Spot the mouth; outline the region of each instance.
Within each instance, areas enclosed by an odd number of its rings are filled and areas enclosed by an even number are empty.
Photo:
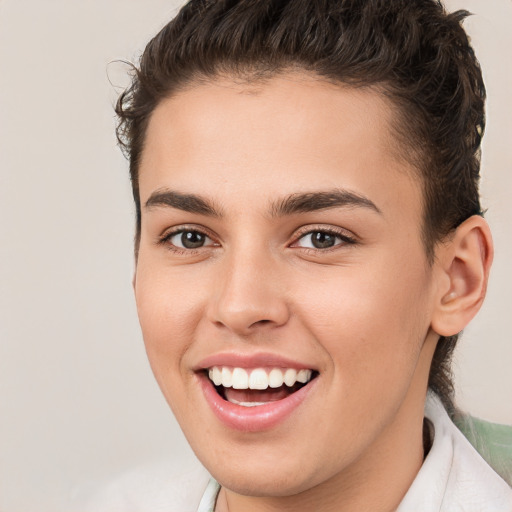
[[[212,354],[200,362],[194,369],[196,376],[206,402],[217,419],[230,430],[241,432],[259,432],[270,431],[289,421],[299,421],[301,410],[305,415],[316,402],[312,397],[317,395],[315,389],[319,389],[320,372],[302,362],[287,358],[281,355],[269,353],[260,353],[244,354],[229,352]]]
[[[205,370],[206,376],[213,385],[217,394],[224,400],[239,407],[250,408],[257,408],[287,399],[309,384],[319,373],[311,369],[300,369],[275,367],[259,368],[247,368],[224,366],[213,366]]]

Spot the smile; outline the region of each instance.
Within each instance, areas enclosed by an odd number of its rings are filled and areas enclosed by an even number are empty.
[[[223,423],[232,428],[238,430],[255,432],[272,428],[287,418],[303,401],[311,390],[318,374],[315,370],[303,368],[298,369],[278,367],[257,367],[253,368],[222,365],[213,365],[198,374],[203,390],[204,396],[215,414]]]
[[[221,386],[225,388],[231,388],[234,390],[265,390],[269,388],[274,389],[280,388],[284,385],[291,388],[297,383],[305,384],[311,380],[313,374],[312,370],[306,369],[297,370],[292,368],[285,369],[277,368],[268,369],[260,368],[253,369],[222,367],[215,366],[208,370],[209,379],[213,382],[215,386]]]

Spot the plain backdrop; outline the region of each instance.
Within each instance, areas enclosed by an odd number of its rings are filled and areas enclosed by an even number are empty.
[[[125,66],[108,63],[120,58],[136,61],[145,43],[175,12],[180,2],[165,0],[0,0],[0,512],[59,512],[75,486],[86,488],[130,467],[164,458],[193,458],[154,381],[146,361],[131,290],[133,211],[126,163],[116,145],[112,104],[126,81]],[[466,8],[476,14],[465,22],[484,70],[488,91],[488,126],[483,149],[482,194],[496,243],[496,257],[486,305],[460,341],[455,366],[459,404],[474,414],[497,422],[512,423],[512,328],[512,100],[512,2],[508,0],[450,0],[448,9]]]

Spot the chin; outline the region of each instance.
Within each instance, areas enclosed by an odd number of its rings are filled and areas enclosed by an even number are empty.
[[[283,497],[295,495],[307,490],[315,485],[310,478],[305,478],[304,474],[298,475],[296,471],[292,474],[287,474],[286,470],[278,471],[267,471],[265,475],[261,473],[257,474],[253,471],[249,471],[245,473],[226,471],[223,469],[211,473],[220,485],[231,491],[244,496],[265,497]]]
[[[301,455],[300,448],[290,443],[287,448],[283,449],[283,439],[279,442],[270,444],[274,446],[245,447],[248,449],[231,449],[228,443],[225,448],[214,456],[207,452],[207,457],[201,457],[201,453],[197,453],[200,460],[215,480],[222,486],[231,491],[241,495],[259,497],[282,497],[296,495],[320,484],[331,477],[329,464],[325,456],[323,462],[305,449]],[[341,469],[337,467],[332,473],[337,473]]]

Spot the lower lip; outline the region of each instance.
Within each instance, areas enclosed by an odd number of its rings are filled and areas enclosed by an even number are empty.
[[[316,378],[311,381],[305,386],[283,399],[258,406],[250,407],[246,407],[229,402],[225,400],[218,394],[211,381],[204,375],[198,375],[205,398],[208,403],[219,420],[227,426],[240,431],[251,432],[265,431],[275,427],[293,413],[302,403],[313,388],[317,379]]]

